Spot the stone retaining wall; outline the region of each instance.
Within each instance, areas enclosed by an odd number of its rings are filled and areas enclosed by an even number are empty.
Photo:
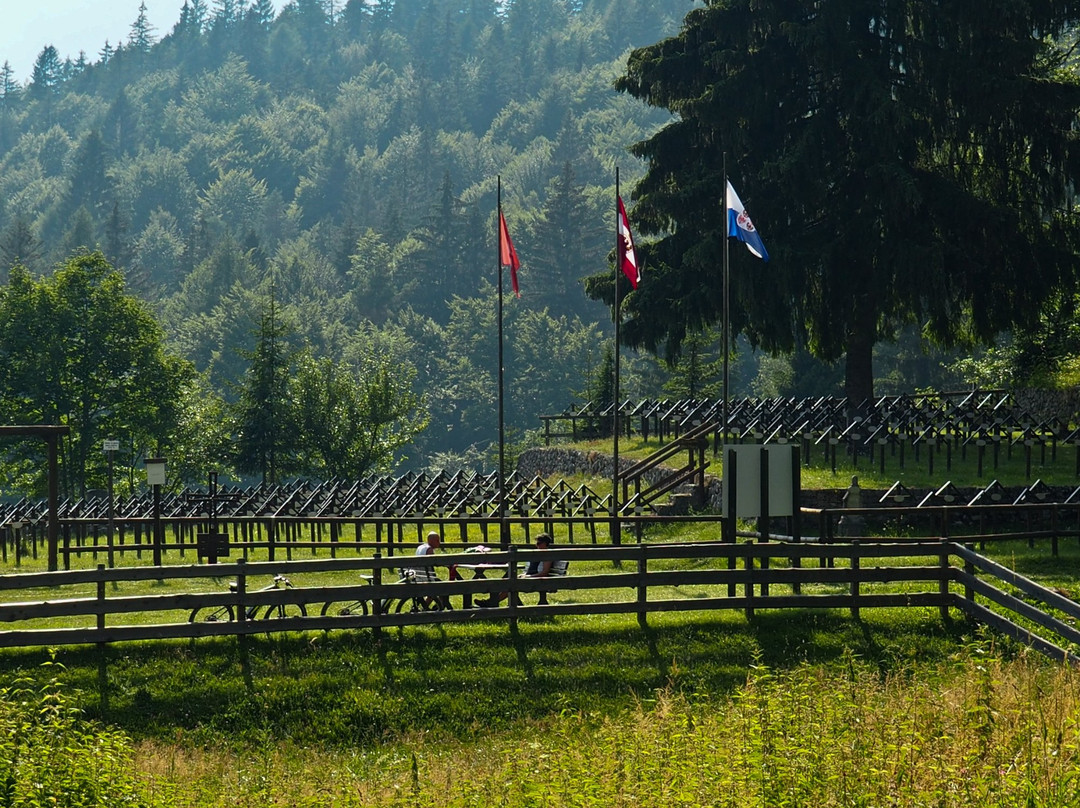
[[[1055,390],[1027,389],[1014,392],[1014,399],[1019,406],[1039,421],[1047,421],[1057,417],[1066,423],[1075,422],[1080,411],[1080,389]]]
[[[594,452],[583,452],[578,450],[558,447],[539,447],[526,450],[518,457],[517,471],[523,478],[530,479],[534,476],[547,477],[553,475],[574,475],[579,474],[611,479],[614,468],[613,457],[609,454]],[[706,475],[705,492],[705,509],[720,511],[722,499],[720,479]],[[645,473],[642,478],[651,485],[660,482],[671,471],[658,468]],[[637,460],[620,457],[620,471],[631,468]],[[687,484],[680,491],[690,491],[695,487]]]
[[[568,475],[580,474],[608,479],[612,479],[614,468],[613,457],[609,454],[597,452],[583,452],[578,450],[558,447],[541,447],[524,450],[519,457],[516,468],[518,473],[527,480],[535,476],[545,477],[557,474]],[[642,475],[651,485],[664,477],[663,470],[655,470]],[[631,468],[638,460],[620,457],[620,471]]]

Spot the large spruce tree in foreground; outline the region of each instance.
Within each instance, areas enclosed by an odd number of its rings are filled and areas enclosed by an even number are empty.
[[[626,300],[623,336],[635,346],[676,348],[687,333],[722,320],[724,165],[774,258],[762,265],[736,243],[731,246],[732,326],[768,350],[789,350],[802,341],[824,360],[846,356],[846,394],[855,402],[872,395],[872,347],[912,321],[944,345],[992,339],[1000,329],[1031,324],[1048,296],[1075,283],[1078,225],[1071,197],[1080,173],[1076,128],[1080,86],[1053,40],[1080,17],[1080,3],[1042,0],[985,0],[979,3],[845,0],[713,0],[688,15],[680,35],[633,52],[617,87],[677,116],[669,125],[633,148],[650,163],[647,174],[634,190],[638,227],[660,239],[647,247],[647,280]],[[590,286],[597,296],[610,295],[610,279]]]

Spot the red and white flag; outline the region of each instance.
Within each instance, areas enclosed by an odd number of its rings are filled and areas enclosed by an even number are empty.
[[[635,290],[641,278],[640,270],[638,266],[635,248],[624,205],[621,196],[617,198],[618,208],[618,253],[617,260],[619,265]]]
[[[505,218],[500,208],[499,215],[499,244],[500,266],[510,266],[512,287],[515,296],[520,297],[517,274],[520,264],[517,254],[509,234]]]

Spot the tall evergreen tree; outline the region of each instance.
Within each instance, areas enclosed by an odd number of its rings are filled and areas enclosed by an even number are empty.
[[[591,215],[582,185],[578,184],[571,162],[563,163],[561,174],[550,184],[546,201],[531,237],[528,264],[528,277],[533,278],[535,292],[530,292],[530,303],[534,293],[540,302],[559,314],[598,315],[596,303],[590,304],[583,291],[583,280],[604,264],[608,245],[605,238],[607,233],[600,219]]]
[[[790,350],[803,341],[824,360],[846,357],[846,394],[855,403],[873,394],[872,350],[876,341],[915,321],[946,346],[966,339],[991,340],[1000,329],[1031,324],[1053,291],[1074,284],[1080,226],[1070,204],[1080,175],[1080,152],[1074,130],[1080,106],[1080,82],[1061,68],[1066,55],[1049,39],[1080,21],[1076,3],[990,0],[980,3],[948,3],[791,0],[780,4],[735,0],[692,10],[679,35],[633,52],[617,88],[673,113],[676,119],[632,150],[648,161],[647,174],[634,191],[640,232],[661,237],[646,250],[651,269],[648,280],[626,301],[624,337],[638,347],[677,346],[687,332],[719,322],[722,313],[725,164],[774,258],[767,266],[731,247],[732,325],[769,350]]]
[[[122,212],[118,202],[114,202],[105,226],[105,252],[107,259],[112,265],[122,269],[128,265],[130,254],[128,231],[128,223]]]
[[[33,67],[28,93],[34,100],[43,100],[51,97],[56,93],[62,77],[63,67],[58,51],[53,45],[47,45],[39,54]]]
[[[236,406],[237,436],[234,465],[243,473],[260,475],[263,483],[276,484],[282,474],[291,473],[295,468],[292,455],[299,437],[293,429],[288,397],[289,379],[297,354],[290,348],[287,338],[289,331],[279,314],[272,286],[267,304],[260,317],[255,350],[246,356],[250,364],[241,386],[239,400]]]
[[[222,28],[226,29],[230,28],[240,19],[241,3],[237,0],[215,0],[214,5],[216,9],[212,19],[212,26],[216,28]]]
[[[86,205],[79,207],[72,217],[70,224],[63,238],[62,249],[63,256],[67,257],[82,251],[90,252],[96,248],[93,219]]]
[[[104,143],[100,133],[97,129],[89,131],[79,145],[71,161],[71,170],[69,181],[67,210],[71,210],[81,206],[86,206],[90,212],[95,212],[105,204],[110,186],[109,180],[106,176],[107,163]]]
[[[20,264],[30,269],[39,270],[42,257],[42,244],[36,235],[28,218],[22,215],[17,215],[0,235],[0,272],[6,273],[11,267]]]
[[[16,122],[16,114],[21,93],[21,87],[15,78],[14,70],[6,60],[0,68],[0,158],[16,143],[18,136],[18,130]]]
[[[274,8],[271,0],[255,0],[248,8],[246,12],[246,19],[254,23],[264,30],[269,28],[274,19]]]
[[[191,0],[190,9],[191,21],[200,33],[204,30],[208,20],[209,14],[205,0]]]
[[[418,296],[414,304],[417,310],[442,320],[445,316],[444,303],[454,295],[467,296],[475,292],[480,276],[478,267],[482,265],[478,236],[484,230],[477,220],[476,209],[455,196],[449,172],[447,171],[440,186],[438,199],[417,234],[423,246],[413,258]]]
[[[610,342],[605,345],[601,361],[588,379],[588,383],[584,393],[584,397],[594,413],[599,413],[613,404],[615,396],[614,373],[615,360],[613,347]],[[588,425],[599,437],[607,437],[612,435],[612,418],[606,417],[591,418]]]
[[[721,396],[723,381],[722,336],[715,328],[690,334],[682,345],[682,350],[672,365],[670,378],[664,385],[665,393],[682,399],[715,398]]]
[[[0,110],[7,111],[13,108],[19,97],[19,92],[20,88],[13,69],[9,61],[5,60],[2,66],[0,66]]]
[[[137,19],[131,24],[128,42],[129,52],[148,53],[155,41],[153,34],[154,28],[148,21],[145,0],[139,6]]]

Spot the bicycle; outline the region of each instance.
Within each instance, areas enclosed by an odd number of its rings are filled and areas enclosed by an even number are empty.
[[[386,598],[381,601],[380,610],[381,614],[427,611],[439,611],[451,608],[447,597],[404,595],[403,596]],[[322,616],[337,616],[360,615],[366,616],[374,610],[375,599],[359,599],[343,604],[329,602],[324,605],[321,612]],[[404,569],[396,583],[405,585],[438,580],[433,574],[426,575],[413,569]],[[361,579],[370,584],[372,580],[372,576],[362,575]]]
[[[368,599],[360,599],[343,604],[331,601],[324,604],[321,611],[321,616],[338,616],[361,615],[365,616],[369,614],[373,601]],[[370,584],[372,581],[372,576],[368,575],[361,575],[360,579],[365,582]]]
[[[307,617],[307,612],[304,604],[294,604],[290,603],[267,606],[253,605],[246,607],[245,616],[246,620],[267,619],[280,619],[288,617]],[[189,622],[227,622],[235,620],[234,607],[230,604],[217,607],[198,607],[193,609],[189,617]],[[271,584],[255,592],[263,592],[283,587],[294,588],[291,582],[285,575],[275,575]],[[237,592],[237,581],[229,584],[230,591]]]

